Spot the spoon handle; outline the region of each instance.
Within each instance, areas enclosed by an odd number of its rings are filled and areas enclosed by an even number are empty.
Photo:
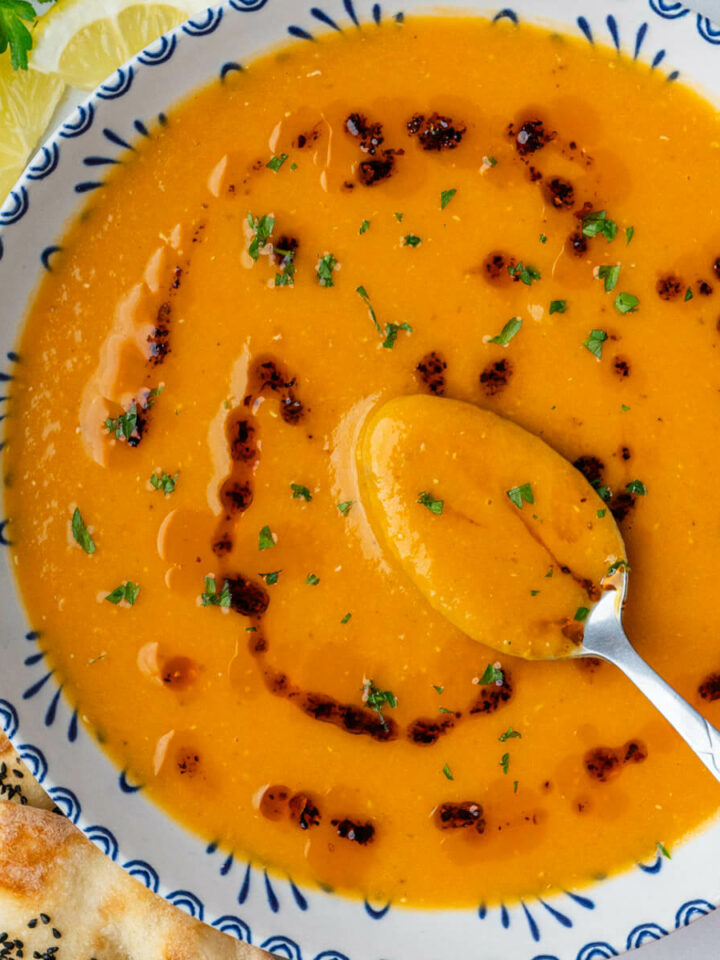
[[[632,646],[614,615],[604,618],[594,637],[588,630],[584,652],[596,655],[616,665],[656,707],[686,742],[717,780],[720,781],[720,732],[714,727],[657,673],[651,668]]]

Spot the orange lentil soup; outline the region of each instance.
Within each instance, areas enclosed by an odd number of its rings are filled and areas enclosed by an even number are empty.
[[[612,666],[592,661],[532,662],[497,653],[468,638],[426,600],[371,524],[363,499],[356,453],[364,422],[384,401],[418,392],[469,402],[506,416],[546,441],[584,473],[620,526],[632,571],[626,626],[640,652],[715,723],[720,723],[717,593],[720,463],[714,452],[720,378],[720,206],[712,201],[720,168],[720,118],[700,96],[613,52],[531,28],[458,19],[419,19],[283,47],[189,97],[119,165],[67,231],[22,332],[4,466],[15,566],[25,602],[58,680],[104,748],[168,813],[208,839],[302,881],[408,905],[464,905],[579,885],[669,848],[717,810],[717,784],[667,724]],[[444,493],[426,473],[418,481],[399,511],[429,511]],[[549,578],[568,575],[551,562],[516,605],[517,620],[529,619]],[[496,553],[527,559],[509,534]],[[470,590],[484,590],[480,561]]]

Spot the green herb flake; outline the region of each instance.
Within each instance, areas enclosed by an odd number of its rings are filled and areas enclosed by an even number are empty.
[[[309,573],[306,578],[305,585],[315,585],[319,584],[320,580],[318,576],[313,573]]]
[[[306,486],[295,483],[290,484],[293,499],[302,499],[308,502],[312,501],[312,494]]]
[[[92,537],[87,528],[78,508],[75,508],[72,517],[71,525],[73,537],[86,554],[91,555],[96,551],[96,546]]]
[[[582,232],[585,237],[595,237],[602,234],[609,243],[617,236],[618,227],[616,222],[607,218],[605,210],[591,212],[584,216],[582,222]]]
[[[442,190],[440,197],[441,209],[444,210],[451,201],[457,192],[457,188],[450,188],[452,189]]]
[[[429,511],[438,516],[442,514],[445,501],[437,499],[428,491],[425,491],[418,494],[418,498],[416,502],[426,507]]]
[[[612,493],[611,489],[605,485],[600,485],[595,488],[598,495],[602,500],[607,502],[611,499]]]
[[[276,249],[276,253],[283,257],[280,271],[275,274],[275,287],[294,286],[295,268],[294,258],[295,256],[294,251]]]
[[[657,844],[657,849],[662,856],[668,859],[672,859],[671,855],[666,846],[662,842],[658,841]]]
[[[602,344],[608,339],[606,331],[595,329],[590,332],[588,337],[583,342],[583,346],[599,360],[602,358]]]
[[[179,475],[172,476],[164,471],[159,474],[155,473],[151,474],[149,479],[152,486],[155,490],[162,490],[167,497],[174,492],[176,484]]]
[[[395,219],[399,222],[402,222],[404,215],[403,213],[395,212],[394,215]]]
[[[552,566],[544,576],[544,578],[552,578],[553,574],[553,567]]]
[[[404,236],[403,246],[407,246],[416,247],[422,242],[422,238],[413,234],[409,234]]]
[[[330,287],[334,286],[333,275],[334,269],[338,261],[332,253],[326,253],[319,261],[316,269],[319,284],[323,287]]]
[[[629,244],[633,238],[634,232],[634,227],[630,226],[625,229],[626,245],[630,245]]]
[[[508,773],[509,767],[510,758],[509,753],[504,753],[499,764],[502,768],[505,775]]]
[[[128,581],[117,587],[109,594],[104,599],[113,604],[117,605],[123,600],[127,602],[130,607],[134,605],[140,591],[140,586],[130,581]]]
[[[541,274],[538,269],[531,265],[525,266],[521,260],[515,266],[509,265],[508,270],[509,274],[514,278],[518,279],[524,284],[530,286],[533,282],[541,279]]]
[[[606,292],[611,292],[616,286],[619,276],[621,268],[620,264],[613,265],[603,265],[598,268],[598,278],[604,280],[604,288]]]
[[[693,294],[692,290],[689,286],[686,290],[684,297],[684,302],[686,302],[692,299],[693,299]]]
[[[352,616],[352,612],[347,612],[344,616],[340,621],[341,624],[347,624],[350,620]]]
[[[293,171],[294,171],[298,169],[298,164],[295,162],[294,161],[291,165],[290,169]]]
[[[259,575],[264,581],[268,585],[273,585],[277,584],[281,570],[274,571],[265,573],[260,573]]]
[[[440,708],[439,706],[438,712],[444,714],[454,714],[454,711],[447,708],[441,706]]]
[[[530,591],[530,595],[533,597],[534,597],[540,594],[540,590],[535,589],[531,589]]]
[[[360,236],[369,230],[370,224],[369,220],[366,219],[362,221],[359,231]]]
[[[481,685],[489,685],[494,683],[500,686],[504,683],[504,671],[496,664],[488,664],[478,682]]]
[[[356,291],[366,305],[374,325],[378,333],[382,335],[383,333],[382,329],[379,324],[368,294],[364,286],[361,285],[356,288]]]
[[[518,789],[519,783],[517,780],[513,782],[513,793],[515,793],[516,794]]]
[[[514,729],[511,725],[507,730],[507,731],[500,735],[498,739],[500,742],[504,742],[509,739],[514,738],[522,738],[522,734]]]
[[[399,324],[391,323],[387,323],[385,329],[385,339],[382,343],[382,347],[386,349],[393,349],[399,332],[402,330],[408,333],[413,333],[413,328],[406,321]]]
[[[114,435],[119,440],[130,440],[136,429],[138,418],[137,404],[133,401],[127,411],[115,418],[108,417],[105,421],[105,426],[109,433]]]
[[[608,511],[604,508],[596,510],[596,515],[598,519],[604,518],[607,512]]]
[[[229,585],[226,580],[220,594],[217,593],[216,581],[214,576],[207,576],[204,578],[205,590],[201,595],[201,603],[203,607],[212,606],[217,606],[226,608],[230,607],[231,598]]]
[[[541,233],[540,235],[539,233],[539,241],[544,245],[547,241],[547,237],[545,234]]]
[[[383,728],[387,730],[387,723],[383,713],[383,708],[387,706],[391,708],[396,708],[398,703],[396,696],[389,690],[384,691],[377,687],[372,680],[365,680],[363,690],[363,700],[368,706],[371,709],[377,713],[381,721]]]
[[[630,406],[629,406],[625,404],[621,404],[621,410],[622,412],[626,412],[630,410],[631,409]]]
[[[589,608],[581,606],[582,607],[578,607],[575,613],[574,618],[575,621],[582,622],[586,620],[589,614]]]
[[[648,491],[642,481],[635,479],[628,483],[626,487],[627,492],[640,496],[646,496]]]
[[[554,300],[550,302],[549,313],[551,315],[555,313],[565,313],[567,310],[567,300]]]
[[[273,232],[275,220],[273,216],[267,215],[256,218],[250,213],[248,213],[248,223],[253,233],[248,250],[249,255],[253,260],[257,261],[260,251],[268,242]]]
[[[507,489],[506,494],[511,501],[518,509],[522,509],[523,501],[529,504],[534,504],[534,497],[530,483],[526,483],[508,490]]]
[[[288,155],[284,153],[273,157],[267,162],[266,167],[277,173],[288,158]]]
[[[274,546],[275,542],[270,527],[266,525],[259,531],[259,550],[265,550]]]
[[[28,70],[27,54],[33,45],[33,36],[22,21],[33,23],[36,18],[36,13],[31,4],[25,0],[1,0],[0,5],[0,54],[4,53],[6,49],[10,48],[11,67],[15,70]]]
[[[624,569],[629,572],[630,568],[626,560],[622,559],[619,559],[608,566],[607,576],[611,576],[618,571]]]
[[[498,162],[496,158],[492,156],[483,156],[482,161],[483,159],[483,165],[490,167],[496,166]]]
[[[488,342],[506,346],[519,331],[522,326],[522,320],[518,317],[512,317],[504,326],[500,334],[490,338]]]
[[[639,304],[639,299],[637,296],[624,292],[619,292],[614,302],[615,309],[620,313],[623,314],[631,313],[636,311]]]
[[[351,508],[355,501],[349,500],[337,504],[337,509],[343,516],[347,516]]]
[[[446,762],[442,769],[442,772],[447,779],[453,781],[454,777],[450,768]]]
[[[443,686],[433,685],[434,690],[440,695],[444,692],[444,688]]]

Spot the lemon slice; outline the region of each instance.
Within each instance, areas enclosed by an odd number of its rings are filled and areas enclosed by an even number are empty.
[[[129,58],[164,33],[207,5],[199,0],[175,0],[165,3],[140,3],[135,0],[59,0],[38,22],[34,30],[34,47],[31,61],[34,68],[47,74],[56,73],[67,83],[90,91]]]
[[[14,71],[11,65],[9,53],[0,54],[0,205],[2,203],[21,172],[27,160],[46,128],[65,87],[64,83],[60,78],[39,73],[32,69]]]

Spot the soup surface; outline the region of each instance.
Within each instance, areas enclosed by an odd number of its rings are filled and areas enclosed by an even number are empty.
[[[395,396],[424,393],[468,402],[503,415],[541,437],[584,472],[620,525],[632,571],[625,626],[640,652],[715,723],[720,723],[716,590],[720,554],[720,462],[713,452],[718,423],[720,279],[720,119],[708,101],[613,52],[523,26],[464,19],[417,19],[286,46],[194,94],[127,154],[71,225],[32,306],[20,343],[4,467],[14,564],[27,608],[58,681],[106,750],[152,797],[205,838],[308,883],[408,905],[465,905],[580,885],[666,848],[715,813],[718,786],[660,716],[614,668],[592,661],[531,662],[495,652],[470,639],[426,601],[367,517],[356,448],[368,415]],[[416,530],[437,514],[446,463],[435,477],[424,467],[397,506]],[[515,605],[518,624],[531,620],[551,577],[568,576],[552,561]],[[514,505],[526,510],[529,473],[517,475]],[[514,547],[501,538],[496,550],[505,563]]]

